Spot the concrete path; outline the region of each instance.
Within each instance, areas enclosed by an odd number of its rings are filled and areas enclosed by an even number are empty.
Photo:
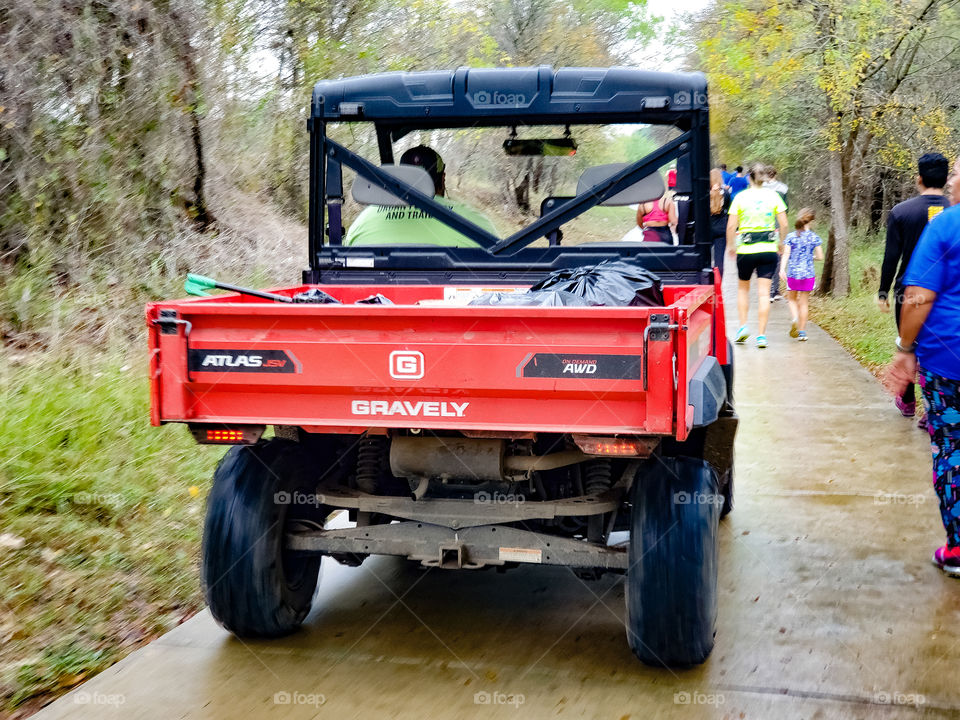
[[[960,717],[960,687],[955,676],[960,653],[960,581],[944,578],[928,561],[943,538],[930,476],[927,436],[899,416],[875,380],[820,329],[813,327],[806,345],[788,339],[785,302],[774,305],[769,349],[736,348],[736,392],[742,423],[737,445],[736,509],[722,524],[719,626],[714,653],[704,666],[683,672],[645,668],[629,653],[623,628],[623,583],[617,578],[584,583],[563,569],[529,567],[505,573],[421,571],[395,559],[372,559],[353,569],[325,562],[317,606],[302,633],[273,642],[241,642],[221,630],[205,612],[81,686],[36,716],[44,720],[117,717],[168,720],[180,718],[548,718],[875,718]]]

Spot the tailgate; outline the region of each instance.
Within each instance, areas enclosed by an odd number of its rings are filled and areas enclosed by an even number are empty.
[[[652,313],[675,324],[677,308],[453,307],[357,305],[287,305],[276,303],[231,302],[228,296],[201,300],[151,304],[147,311],[150,328],[153,422],[204,422],[297,425],[315,432],[360,432],[370,427],[555,432],[673,434],[675,414],[675,331],[644,336]]]

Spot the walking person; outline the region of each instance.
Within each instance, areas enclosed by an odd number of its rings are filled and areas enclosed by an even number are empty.
[[[960,578],[960,351],[960,207],[955,206],[946,210],[923,231],[902,280],[903,294],[897,350],[886,376],[888,388],[899,397],[918,374],[927,418],[927,429],[931,438],[933,482],[946,535],[946,544],[934,552],[932,562],[947,574]],[[960,202],[960,182],[954,182],[950,192],[953,203]],[[954,178],[960,171],[959,160],[953,169]]]
[[[816,276],[814,261],[821,261],[824,257],[822,239],[810,229],[815,217],[814,211],[808,208],[802,208],[798,214],[794,231],[788,234],[784,242],[784,250],[781,260],[780,278],[786,283],[788,290],[788,299],[792,320],[789,336],[802,341],[808,340],[805,330],[809,313],[809,297],[815,286]]]
[[[902,280],[920,236],[931,219],[941,212],[949,203],[942,192],[948,176],[949,162],[942,154],[928,153],[919,158],[916,182],[919,191],[918,195],[895,206],[888,217],[886,244],[877,299],[878,306],[884,312],[889,312],[889,290],[893,283],[896,326],[899,332],[901,324],[903,285]],[[895,399],[895,405],[904,417],[914,417],[916,413],[916,400],[914,384],[910,382],[905,387],[902,395]]]
[[[674,245],[674,236],[672,228],[677,225],[677,210],[672,198],[673,194],[669,191],[658,200],[639,204],[637,212],[637,223],[643,230],[645,241],[659,241],[670,245]]]
[[[789,212],[788,191],[788,186],[777,179],[777,170],[772,166],[766,166],[766,179],[763,183],[763,187],[771,189],[777,192],[783,200],[784,204]],[[782,298],[780,290],[781,259],[778,257],[778,264],[773,281],[771,285],[771,300],[776,301]]]
[[[721,281],[723,277],[725,252],[727,243],[726,234],[731,199],[724,182],[721,169],[713,168],[710,174],[710,185],[711,236],[713,241],[713,264],[719,269]]]
[[[735,198],[739,193],[745,190],[749,187],[749,180],[744,174],[744,168],[738,165],[735,169],[735,173],[729,180],[728,185],[730,192],[731,198]]]
[[[769,313],[771,282],[777,265],[780,247],[787,233],[786,207],[778,192],[760,186],[765,176],[763,166],[758,165],[751,168],[748,177],[750,187],[734,197],[729,208],[729,216],[726,233],[728,254],[736,257],[738,273],[738,311],[740,327],[736,336],[736,342],[743,345],[750,336],[747,324],[749,305],[750,278],[756,273],[758,290],[758,334],[756,340],[758,349],[767,347],[765,332]],[[779,240],[774,229],[779,227]],[[741,241],[737,245],[738,234]]]
[[[722,186],[729,191],[729,182],[732,177],[736,174],[729,172],[725,163],[720,165],[722,181]]]

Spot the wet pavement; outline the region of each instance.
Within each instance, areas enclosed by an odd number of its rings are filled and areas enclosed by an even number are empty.
[[[326,559],[315,608],[302,633],[268,642],[239,641],[218,627],[206,611],[94,678],[41,712],[37,718],[244,718],[612,718],[877,718],[960,717],[960,688],[954,675],[960,655],[960,581],[943,577],[928,558],[944,536],[931,486],[927,436],[898,414],[877,382],[820,329],[811,326],[807,344],[789,340],[786,302],[774,305],[767,349],[737,347],[736,397],[742,424],[737,441],[736,508],[722,523],[719,619],[715,650],[704,666],[685,671],[651,670],[632,658],[623,629],[623,582],[614,576],[587,583],[564,569],[530,566],[506,573],[423,571],[395,558],[370,558],[359,568],[344,568]],[[727,305],[732,326],[736,309]]]

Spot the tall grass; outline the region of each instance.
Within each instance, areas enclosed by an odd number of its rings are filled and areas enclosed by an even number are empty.
[[[95,353],[70,359],[37,353],[20,359],[0,349],[0,529],[0,640],[4,647],[4,665],[0,665],[0,707],[12,708],[34,696],[59,692],[118,659],[130,649],[182,621],[203,605],[196,570],[203,501],[213,468],[223,448],[197,446],[182,426],[150,427],[146,375],[139,352],[135,363],[121,353]]]
[[[816,297],[811,305],[811,318],[834,337],[855,357],[872,371],[877,372],[888,363],[893,353],[896,330],[893,315],[880,312],[875,302],[879,284],[879,276],[884,250],[884,240],[882,235],[870,235],[860,234],[853,237],[850,260],[851,292],[847,298]]]

